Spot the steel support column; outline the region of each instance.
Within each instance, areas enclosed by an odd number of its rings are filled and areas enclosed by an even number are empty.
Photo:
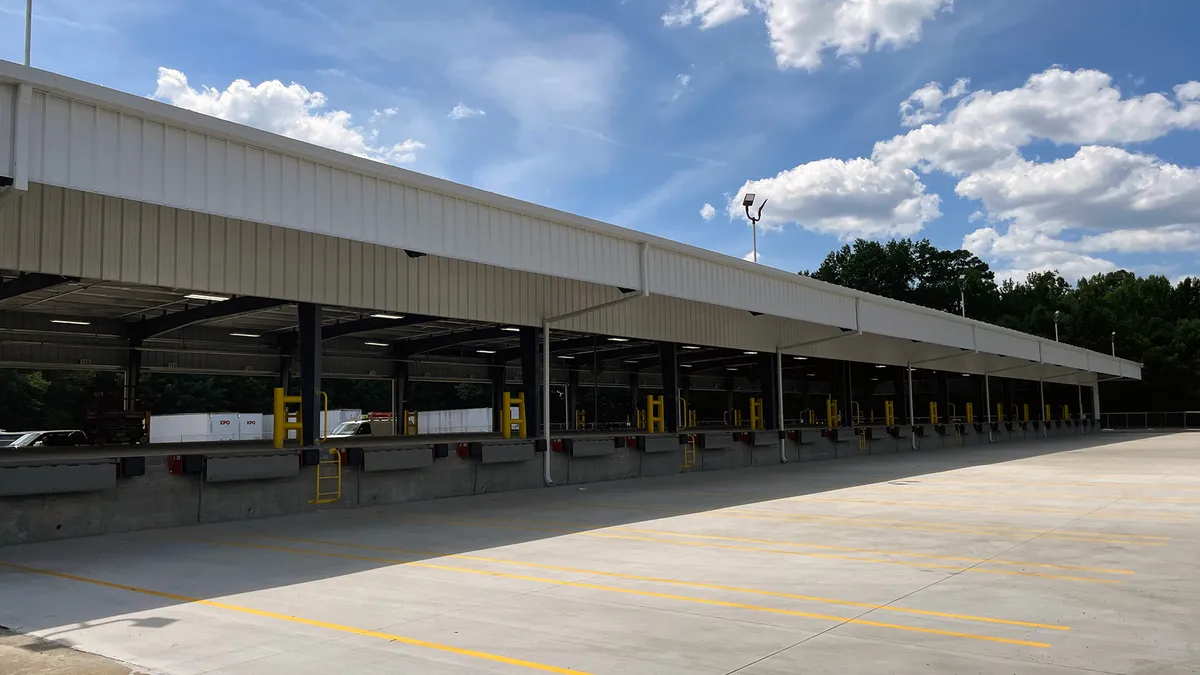
[[[671,343],[660,344],[660,367],[662,379],[663,399],[663,408],[665,431],[669,433],[679,433],[679,380],[678,345]]]
[[[503,431],[505,421],[509,411],[503,410],[503,397],[506,387],[506,368],[504,364],[491,367],[491,379],[492,423],[492,430],[498,433]]]
[[[409,362],[404,360],[396,362],[392,380],[392,399],[391,403],[394,433],[400,435],[404,434],[406,421],[404,415],[406,407],[407,387],[409,376]]]
[[[141,341],[135,338],[130,341],[130,347],[128,351],[126,368],[124,372],[122,407],[126,412],[135,410],[138,397],[139,384],[142,370],[142,360]]]
[[[630,372],[629,386],[630,402],[630,425],[636,428],[637,426],[638,411],[640,410],[640,373],[635,369]]]
[[[1102,428],[1101,421],[1099,386],[1098,380],[1091,388],[1092,390],[1092,399],[1093,409],[1092,413],[1095,420],[1098,430]]]
[[[297,306],[298,322],[299,346],[302,430],[302,446],[309,447],[314,446],[321,435],[322,407],[321,397],[322,309],[320,305],[300,302]]]
[[[538,394],[540,390],[539,379],[538,349],[539,331],[537,327],[520,327],[520,354],[522,389],[525,399],[527,431],[530,437],[535,437],[539,434],[541,413]]]
[[[911,365],[907,366],[908,381],[908,414],[911,426],[915,425],[914,403],[913,394],[913,369]],[[917,438],[915,433],[910,430],[910,435],[911,449],[917,450]]]
[[[566,416],[564,421],[566,429],[576,429],[575,419],[578,401],[579,384],[580,376],[579,370],[571,368],[568,372],[568,381],[565,400]]]
[[[779,353],[771,353],[763,354],[757,369],[757,373],[760,384],[760,394],[763,405],[763,413],[764,429],[776,429],[780,428],[777,411],[779,397],[777,377],[778,373]]]

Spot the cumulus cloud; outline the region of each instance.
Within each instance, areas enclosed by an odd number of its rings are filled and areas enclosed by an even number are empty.
[[[485,116],[486,112],[483,110],[469,107],[460,102],[448,113],[448,117],[454,120],[458,120],[481,116]]]
[[[953,0],[756,0],[752,3],[747,0],[686,0],[663,16],[662,21],[669,26],[686,26],[698,20],[701,29],[712,28],[749,14],[751,5],[764,15],[771,46],[779,68],[799,68],[812,71],[821,67],[825,53],[832,50],[836,56],[853,61],[857,56],[874,50],[902,48],[921,40],[924,22],[934,19],[938,13],[952,9]]]
[[[959,98],[966,94],[969,81],[965,78],[959,78],[948,91],[943,90],[940,84],[931,82],[916,91],[900,105],[900,111],[902,124],[907,127],[919,126],[939,119],[942,115],[942,104],[948,101]]]
[[[1022,277],[1030,270],[1057,269],[1069,278],[1116,269],[1105,253],[1200,250],[1200,169],[1178,165],[1120,146],[1154,140],[1176,131],[1200,129],[1200,82],[1181,83],[1170,92],[1124,97],[1107,74],[1093,70],[1069,71],[1056,67],[1031,76],[1021,87],[1002,91],[967,91],[967,80],[958,80],[947,88],[936,82],[921,87],[900,105],[901,122],[915,129],[875,144],[871,157],[845,161],[831,158],[807,163],[773,177],[747,183],[747,189],[772,199],[771,227],[789,222],[844,238],[913,234],[939,215],[937,194],[927,194],[918,172],[940,172],[956,177],[955,194],[980,205],[969,221],[987,225],[965,236],[962,246],[997,265],[1000,275]],[[1022,153],[1039,141],[1075,149],[1072,154],[1049,161],[1026,158]]]
[[[716,211],[715,207],[709,203],[705,203],[699,212],[702,218],[706,221],[711,221],[715,217]]]
[[[391,164],[403,164],[415,161],[417,152],[426,146],[412,138],[392,145],[374,145],[379,133],[377,129],[354,126],[350,112],[339,110],[323,110],[328,102],[325,96],[296,83],[285,85],[278,80],[269,80],[253,86],[246,80],[236,80],[223,90],[208,87],[192,88],[183,72],[163,67],[159,67],[154,98],[197,112],[268,131],[354,155]]]
[[[909,236],[920,231],[924,225],[940,215],[938,195],[927,192],[914,171],[893,171],[864,157],[851,160],[827,159],[808,163],[780,173],[774,177],[746,182],[728,203],[729,215],[736,216],[741,210],[742,197],[747,193],[755,193],[770,199],[769,207],[764,212],[761,227],[777,229],[790,222],[814,231],[834,235],[844,240],[859,237]]]

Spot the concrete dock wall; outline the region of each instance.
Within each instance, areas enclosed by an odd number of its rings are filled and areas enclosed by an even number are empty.
[[[204,523],[269,517],[325,509],[352,508],[543,487],[543,454],[538,452],[533,460],[489,464],[453,453],[427,467],[407,470],[363,472],[351,466],[344,466],[341,499],[335,503],[315,505],[316,467],[302,467],[297,475],[286,478],[232,482],[205,482],[198,474],[170,475],[165,457],[147,457],[145,475],[118,479],[117,488],[92,492],[0,498],[0,545],[12,544]],[[695,463],[686,466],[684,446],[669,452],[643,452],[633,448],[620,448],[605,456],[575,457],[563,452],[552,452],[551,475],[557,487],[625,479],[779,464],[779,445],[753,447],[739,441],[727,447],[696,450]],[[835,459],[835,443],[813,434],[799,444],[791,437],[784,442],[789,463]],[[886,454],[909,451],[909,439],[873,438],[869,454]],[[854,436],[836,444],[836,459],[862,455]],[[969,429],[962,451],[986,442],[986,428],[982,437]],[[933,450],[942,446],[940,439],[926,436],[922,447]],[[947,447],[959,448],[951,426]],[[1002,426],[997,440],[1010,441]],[[1012,434],[1012,441],[1021,440],[1019,429]]]

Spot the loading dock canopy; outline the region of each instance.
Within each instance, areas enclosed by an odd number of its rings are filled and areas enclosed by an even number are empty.
[[[1111,377],[1141,379],[1139,364],[975,321],[846,289],[690,246],[330,150],[43,71],[0,61],[0,220],[0,269],[131,287],[154,287],[352,308],[368,318],[371,311],[513,326],[537,326],[555,316],[554,330],[726,348],[952,370],[1084,384]]]

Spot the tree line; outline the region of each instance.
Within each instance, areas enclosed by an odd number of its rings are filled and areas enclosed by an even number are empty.
[[[1102,411],[1197,410],[1200,404],[1200,282],[1191,276],[1174,284],[1160,275],[1140,277],[1126,270],[1086,277],[1073,286],[1055,272],[1031,273],[1025,280],[997,282],[989,265],[965,250],[941,250],[926,240],[858,241],[830,252],[815,271],[799,272],[812,278],[951,313],[961,313],[964,303],[967,317],[1053,339],[1057,312],[1060,341],[1108,354],[1114,345],[1118,356],[1143,363],[1143,381],[1109,383],[1102,387]],[[93,405],[98,393],[120,394],[120,375],[111,372],[0,370],[0,429],[79,428],[88,405]],[[156,414],[192,412],[268,412],[275,382],[272,378],[154,373],[145,375],[138,391],[142,405]],[[425,410],[490,406],[489,385],[478,383],[410,382],[406,393],[414,408]],[[388,381],[326,378],[322,383],[332,406],[389,411],[391,392]],[[600,409],[624,410],[626,394],[614,391],[609,402],[601,389]],[[580,401],[590,412],[595,404],[585,390]]]

